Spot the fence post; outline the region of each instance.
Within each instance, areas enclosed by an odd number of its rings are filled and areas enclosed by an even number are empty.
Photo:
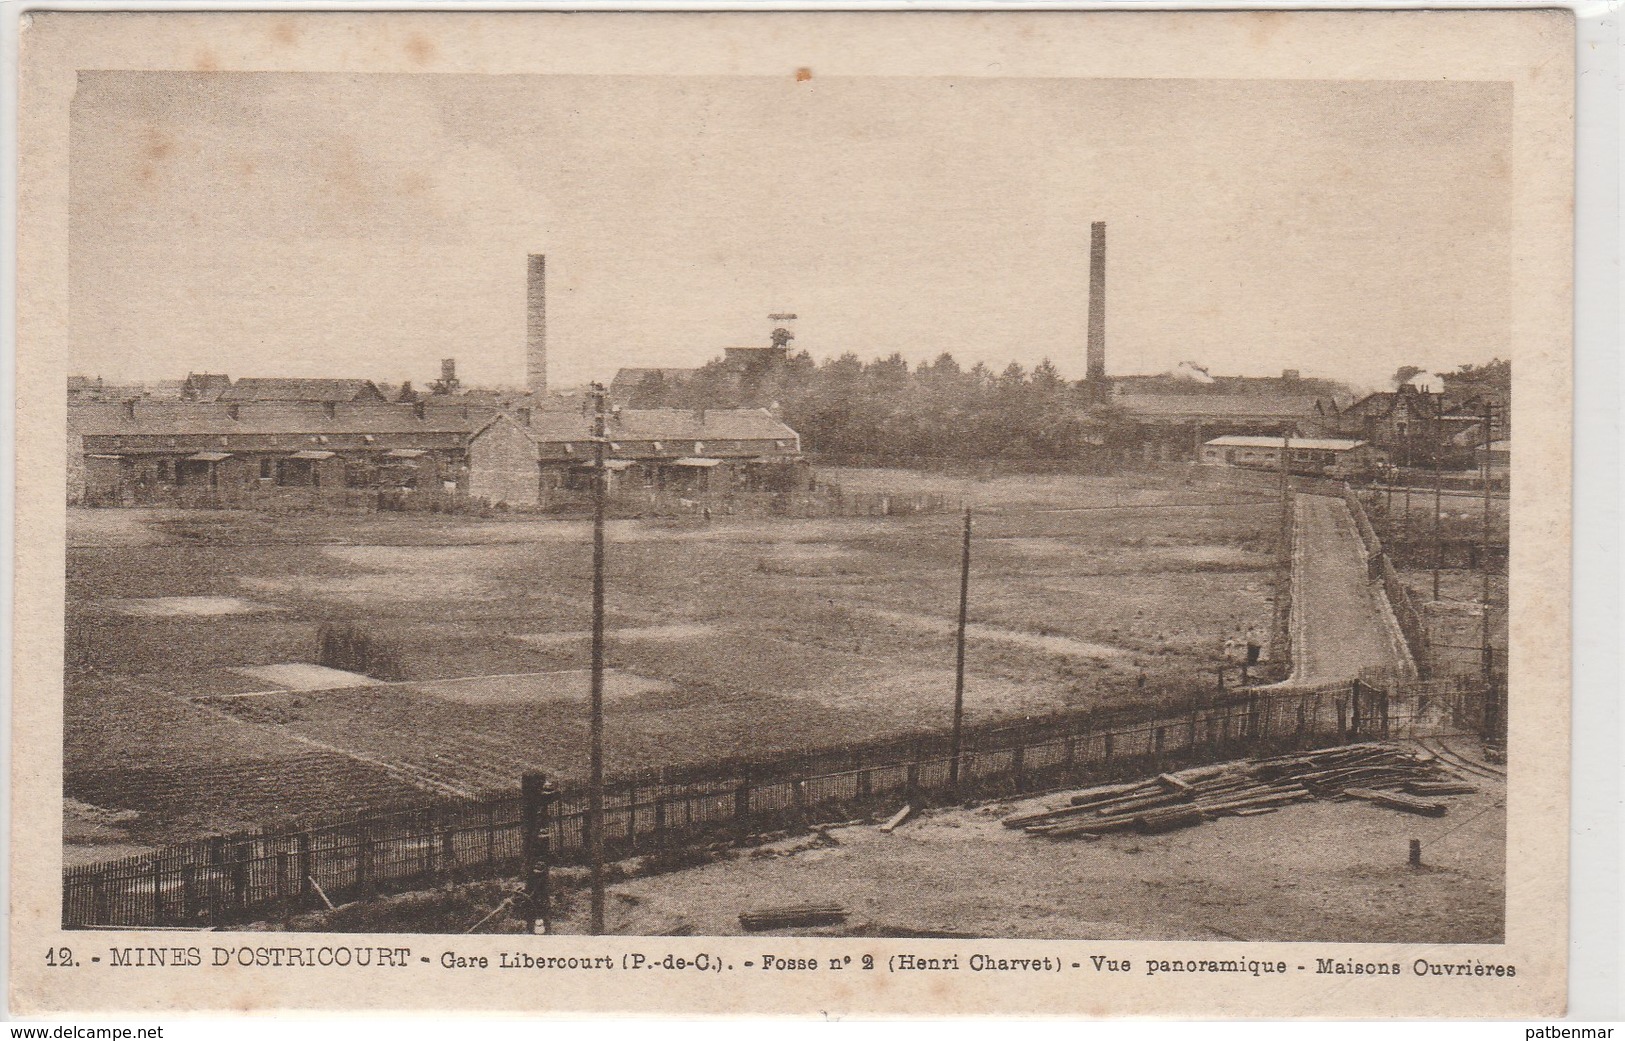
[[[1017,745],[1012,752],[1011,766],[1015,788],[1018,792],[1025,789],[1025,765],[1024,761],[1026,745]]]
[[[459,873],[455,847],[454,832],[449,813],[443,813],[441,823],[441,858],[440,875],[448,880],[455,880]]]
[[[637,786],[635,778],[628,783],[627,794],[627,846],[629,852],[635,851],[637,839],[636,824]]]
[[[302,832],[295,836],[295,844],[297,859],[297,867],[300,875],[299,892],[299,903],[302,907],[308,904],[313,884],[314,870],[310,845],[310,833]]]
[[[657,849],[663,849],[666,844],[666,802],[663,794],[657,794],[654,803],[654,821],[655,843]]]
[[[1069,734],[1064,740],[1063,749],[1063,771],[1065,779],[1070,780],[1075,770],[1075,763],[1076,741],[1075,737]]]
[[[1107,731],[1103,736],[1103,759],[1105,764],[1109,766],[1113,757],[1114,745],[1114,735],[1111,731]]]
[[[160,859],[155,856],[152,862],[150,875],[153,887],[153,923],[157,925],[164,925],[166,920],[162,889],[162,875]]]
[[[495,873],[496,802],[491,800],[486,802],[486,862],[487,876]]]
[[[248,904],[247,849],[240,846],[235,849],[231,867],[232,905],[234,912],[242,912]]]
[[[109,919],[104,884],[102,876],[98,874],[92,878],[92,913],[91,924],[103,925],[112,924]]]
[[[188,862],[181,867],[181,913],[183,921],[189,924],[196,914],[196,867]]]
[[[863,769],[858,772],[857,785],[858,796],[861,801],[868,801],[872,796],[872,771],[868,769]]]
[[[370,880],[372,873],[372,839],[367,824],[363,823],[359,826],[357,833],[357,851],[356,882],[359,887],[364,887]]]
[[[1340,742],[1346,740],[1347,733],[1346,722],[1347,702],[1342,698],[1336,698],[1337,727],[1338,737]]]
[[[435,809],[431,807],[424,810],[420,817],[418,830],[420,835],[418,843],[419,865],[419,874],[432,881],[436,876],[436,838],[437,828],[435,823],[437,815]]]
[[[276,856],[276,868],[275,875],[276,899],[280,909],[280,917],[285,921],[291,917],[292,907],[290,877],[290,854],[285,851],[277,851]]]
[[[550,863],[553,845],[549,819],[551,810],[558,800],[558,792],[543,772],[527,770],[521,777],[524,877],[526,889],[525,916],[528,934],[551,933]]]
[[[750,816],[750,785],[748,779],[741,779],[735,788],[734,797],[734,816],[737,822],[742,822]]]

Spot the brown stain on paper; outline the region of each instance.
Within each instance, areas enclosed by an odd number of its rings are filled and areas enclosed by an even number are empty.
[[[430,38],[421,33],[414,32],[408,38],[405,45],[406,52],[413,62],[420,65],[425,64],[433,60],[436,54],[436,46]]]
[[[800,67],[795,71],[795,82],[805,82],[811,80],[813,76],[811,69],[808,67]]]

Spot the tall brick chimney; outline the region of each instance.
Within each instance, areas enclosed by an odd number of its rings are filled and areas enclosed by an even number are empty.
[[[536,399],[545,396],[547,388],[546,351],[545,255],[531,253],[528,257],[526,362],[526,387]]]
[[[1087,342],[1087,379],[1092,383],[1103,383],[1106,374],[1105,367],[1105,278],[1106,222],[1098,221],[1091,225],[1090,285]]]

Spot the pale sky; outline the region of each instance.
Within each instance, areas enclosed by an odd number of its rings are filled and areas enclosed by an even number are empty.
[[[550,381],[557,387],[610,376],[620,365],[699,365],[730,345],[766,344],[771,311],[797,312],[797,343],[815,356],[901,354],[915,362],[949,350],[964,364],[1053,361],[1069,379],[1083,376],[1090,221],[1108,222],[1107,370],[1116,374],[1156,372],[1193,359],[1217,374],[1277,374],[1285,367],[1373,386],[1407,363],[1438,369],[1510,354],[1510,86],[1502,83],[888,78],[489,76],[82,72],[72,109],[71,230],[72,371],[130,380],[185,376],[186,371],[430,381],[452,355],[465,382],[520,384],[523,375],[526,253],[548,254]]]

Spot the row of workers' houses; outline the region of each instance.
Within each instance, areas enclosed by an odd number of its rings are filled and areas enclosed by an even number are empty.
[[[102,505],[198,501],[225,505],[288,494],[299,500],[364,491],[457,494],[517,505],[547,503],[559,494],[589,489],[594,467],[593,417],[578,410],[552,411],[446,399],[402,404],[379,402],[120,402],[69,406],[69,500]],[[618,410],[608,419],[605,452],[611,488],[707,498],[747,491],[781,492],[803,489],[810,480],[797,433],[762,409],[694,410]]]

